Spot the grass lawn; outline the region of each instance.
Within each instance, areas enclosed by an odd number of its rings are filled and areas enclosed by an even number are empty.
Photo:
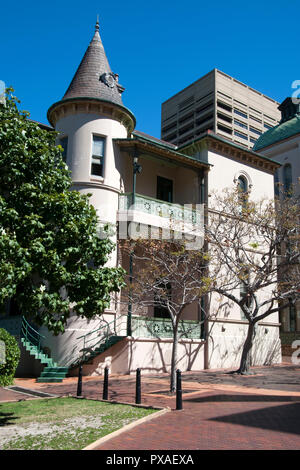
[[[155,410],[117,404],[67,397],[68,398],[39,399],[10,403],[0,403],[0,450],[79,450],[98,439],[140,418],[152,414]]]

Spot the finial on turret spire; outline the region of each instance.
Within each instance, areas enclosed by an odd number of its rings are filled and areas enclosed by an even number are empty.
[[[99,31],[99,15],[97,15],[97,19],[95,29],[95,31]]]

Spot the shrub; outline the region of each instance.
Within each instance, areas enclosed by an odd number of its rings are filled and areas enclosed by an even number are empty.
[[[0,363],[0,386],[12,385],[16,369],[18,365],[20,357],[20,350],[16,338],[10,334],[4,329],[0,327],[0,341],[4,342],[5,346],[5,363]]]

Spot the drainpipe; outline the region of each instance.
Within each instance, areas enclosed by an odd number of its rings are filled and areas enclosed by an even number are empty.
[[[136,175],[137,173],[141,173],[142,167],[138,163],[138,159],[137,148],[135,145],[133,156],[133,173],[132,196],[132,209],[134,210],[135,203],[136,183]],[[131,295],[130,293],[128,306],[127,325],[127,336],[132,336],[132,306]],[[130,252],[129,263],[129,273],[130,291],[131,293],[131,287],[133,279],[133,251]]]

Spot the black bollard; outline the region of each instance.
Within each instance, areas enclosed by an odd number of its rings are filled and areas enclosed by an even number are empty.
[[[135,403],[137,404],[141,404],[141,370],[139,367],[136,371],[136,398]]]
[[[104,375],[103,392],[103,400],[108,400],[108,371],[110,369],[106,366],[104,371]]]
[[[78,377],[77,392],[77,396],[81,396],[82,394],[82,365],[79,366]]]
[[[181,410],[183,409],[182,404],[182,394],[181,375],[181,371],[178,369],[176,372],[176,410]]]

